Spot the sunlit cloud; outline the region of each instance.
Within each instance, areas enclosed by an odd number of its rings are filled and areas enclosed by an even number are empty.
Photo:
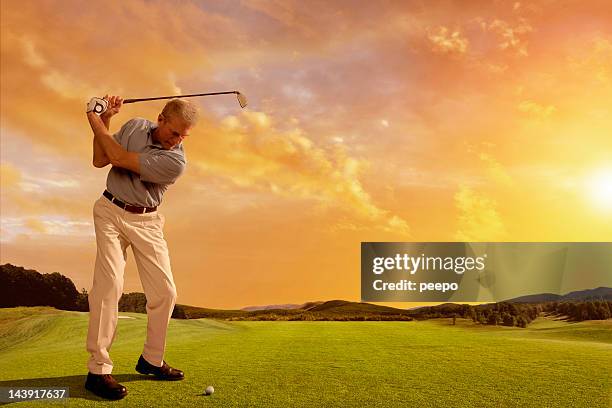
[[[481,24],[483,30],[495,33],[498,37],[498,45],[501,50],[508,50],[513,51],[515,55],[524,57],[528,56],[528,42],[526,38],[527,34],[533,31],[533,27],[524,18],[519,18],[518,22],[514,24],[508,22],[500,19],[495,19],[488,23],[483,21]]]
[[[44,58],[37,52],[33,43],[31,40],[22,37],[21,40],[24,62],[28,65],[35,68],[41,68],[45,66],[46,62]]]
[[[519,103],[518,108],[519,111],[526,114],[539,119],[545,119],[549,117],[554,114],[556,110],[555,106],[551,105],[542,105],[530,100],[526,100]]]
[[[194,149],[201,154],[194,157],[202,171],[230,178],[237,186],[269,190],[273,193],[316,201],[325,205],[341,207],[367,224],[381,225],[385,230],[397,227],[397,231],[406,233],[408,229],[407,223],[375,204],[360,182],[359,177],[368,164],[364,161],[353,158],[339,145],[328,150],[319,147],[298,127],[283,132],[275,128],[273,119],[263,112],[248,111],[239,116],[224,117],[219,128],[208,128],[204,137],[196,144],[203,147]],[[214,149],[204,149],[205,146],[214,146]]]
[[[496,183],[507,186],[513,184],[513,180],[506,170],[502,164],[497,161],[491,154],[482,152],[479,155],[480,160],[486,164],[486,168],[489,178]]]
[[[501,217],[497,209],[497,204],[495,200],[483,193],[479,193],[468,187],[462,186],[456,194],[454,198],[459,213],[458,222],[458,227],[455,237],[458,241],[475,242],[491,242],[503,240],[506,236],[506,230]]]
[[[428,35],[429,40],[432,42],[434,51],[442,53],[453,53],[462,54],[467,51],[469,43],[468,39],[463,36],[459,30],[451,30],[446,27],[440,27]]]
[[[15,167],[9,163],[4,162],[0,164],[0,184],[4,190],[5,189],[12,188],[16,186],[20,183],[22,179],[22,175],[20,171]]]
[[[1,218],[2,229],[7,235],[3,240],[8,241],[20,234],[26,234],[33,238],[38,237],[42,237],[54,239],[61,238],[66,239],[72,237],[76,238],[80,236],[93,237],[94,233],[93,224],[91,220],[71,220],[64,216],[10,217]]]

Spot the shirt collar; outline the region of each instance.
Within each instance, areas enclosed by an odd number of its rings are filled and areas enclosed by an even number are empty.
[[[148,136],[150,140],[149,142],[151,142],[149,144],[163,149],[163,147],[160,143],[153,140],[153,133],[158,126],[158,125],[153,123],[149,128],[148,132]]]

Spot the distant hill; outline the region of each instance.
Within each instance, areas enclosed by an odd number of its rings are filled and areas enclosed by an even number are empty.
[[[277,309],[299,309],[303,308],[305,304],[278,304],[274,305],[268,305],[250,306],[244,307],[239,310],[248,311],[264,310]]]
[[[309,310],[325,302],[323,301],[315,301],[311,302],[307,302],[302,304],[288,304],[272,305],[250,306],[244,307],[239,310],[248,311],[266,310],[281,309],[296,309]]]
[[[330,301],[307,302],[299,308],[270,308],[254,310],[227,310],[202,308],[184,305],[177,305],[186,318],[217,318],[235,320],[412,320],[408,311],[385,306],[380,306],[367,303],[353,302],[342,300],[332,300]]]
[[[511,299],[506,301],[512,303],[538,303],[551,302],[578,301],[601,300],[612,300],[612,288],[608,287],[599,287],[597,288],[571,292],[564,295],[560,295],[549,293],[536,294],[523,296]]]
[[[612,288],[608,287],[598,287],[598,288],[579,291],[574,291],[569,293],[565,295],[563,300],[612,300]]]
[[[340,300],[329,300],[331,301],[321,302],[305,310],[313,312],[340,313],[340,314],[355,313],[372,313],[384,315],[397,314],[409,314],[406,310],[391,307],[359,302],[355,302]]]
[[[515,303],[535,303],[548,302],[559,301],[562,297],[561,295],[550,293],[543,293],[541,294],[527,295],[508,300],[506,302]]]

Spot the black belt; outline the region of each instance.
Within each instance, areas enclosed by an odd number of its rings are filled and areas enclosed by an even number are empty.
[[[142,207],[130,205],[123,202],[116,198],[109,192],[105,189],[103,196],[110,200],[114,204],[123,209],[132,213],[140,213],[140,214],[152,212],[157,210],[157,206],[153,207]]]

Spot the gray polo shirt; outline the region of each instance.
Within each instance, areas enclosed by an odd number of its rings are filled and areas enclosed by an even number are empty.
[[[169,150],[164,150],[161,144],[153,141],[152,134],[157,125],[149,120],[140,118],[134,118],[125,123],[113,137],[123,148],[131,152],[139,153],[140,169],[140,175],[125,169],[113,166],[107,176],[107,190],[114,196],[128,204],[147,207],[152,207],[161,204],[162,198],[169,185],[174,183],[184,170],[186,166],[185,154],[181,143]]]

